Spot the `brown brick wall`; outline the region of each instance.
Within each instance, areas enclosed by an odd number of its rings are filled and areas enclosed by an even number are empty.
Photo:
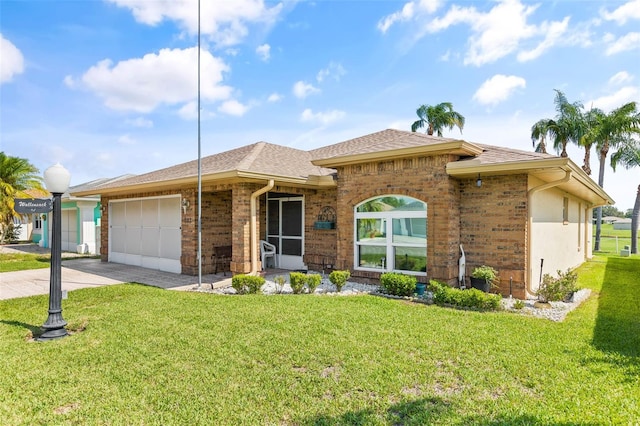
[[[337,195],[338,217],[337,229],[338,233],[337,248],[338,258],[336,264],[337,268],[351,270],[354,277],[364,279],[377,279],[380,273],[353,270],[354,224],[354,206],[371,197],[394,194],[410,196],[427,203],[427,230],[428,234],[427,251],[427,278],[435,278],[451,282],[457,274],[458,246],[460,232],[459,203],[459,183],[446,175],[446,164],[457,157],[446,155],[438,155],[394,160],[390,161],[365,163],[345,166],[338,169],[338,188]]]
[[[508,295],[510,277],[513,281],[513,296],[524,299],[527,251],[527,176],[525,174],[482,177],[482,186],[478,189],[475,178],[460,181],[460,228],[461,242],[466,254],[467,277],[475,267],[484,264],[491,266],[498,270],[500,278],[500,292],[504,295]]]

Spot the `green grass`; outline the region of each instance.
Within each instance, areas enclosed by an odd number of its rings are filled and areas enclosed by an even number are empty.
[[[63,303],[64,315],[71,329],[84,330],[57,341],[41,343],[26,339],[47,318],[46,296],[0,301],[0,417],[2,425],[65,424],[315,425],[534,424],[636,424],[640,415],[640,258],[599,257],[579,269],[579,285],[593,288],[593,296],[561,323],[504,312],[486,313],[456,310],[370,296],[225,296],[175,292],[137,285],[119,285],[73,291]]]
[[[36,269],[48,268],[50,264],[50,254],[10,253],[0,253],[0,272],[6,272]]]
[[[626,245],[631,246],[631,230],[614,230],[612,224],[602,224],[601,230],[600,249],[597,253],[601,253],[618,254]],[[596,229],[594,224],[593,231],[593,242],[595,247],[595,235]],[[638,237],[640,243],[640,232]]]

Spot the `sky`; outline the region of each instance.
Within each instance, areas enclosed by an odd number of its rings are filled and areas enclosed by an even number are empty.
[[[555,117],[554,89],[561,90],[570,101],[610,111],[630,101],[640,102],[640,0],[489,1],[431,0],[402,1],[318,0],[314,1],[200,0],[200,42],[201,151],[202,157],[260,141],[309,150],[389,128],[410,130],[419,106],[448,102],[467,119],[463,130],[445,130],[444,137],[532,151],[531,126],[540,119]],[[71,185],[130,173],[139,174],[197,159],[198,151],[197,88],[198,0],[0,0],[0,149],[7,154],[27,159],[42,171],[59,161],[71,172]],[[603,187],[622,211],[632,208],[640,179],[640,170],[611,169],[608,162]],[[568,155],[581,167],[583,151],[571,146]],[[592,151],[592,178],[597,181],[598,158]]]

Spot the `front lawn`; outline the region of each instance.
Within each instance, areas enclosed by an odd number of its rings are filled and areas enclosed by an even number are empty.
[[[371,296],[227,296],[169,291],[137,285],[120,285],[73,291],[63,303],[64,316],[72,329],[83,330],[61,340],[44,343],[29,341],[26,337],[46,320],[47,306],[46,296],[0,301],[0,418],[3,424],[90,424],[315,425],[348,424],[374,425],[473,424],[635,424],[640,415],[640,258],[599,257],[579,269],[579,283],[593,289],[593,296],[561,323],[504,312],[488,313],[462,311]]]
[[[48,268],[50,265],[50,254],[16,253],[0,253],[0,272],[7,272],[25,270]]]

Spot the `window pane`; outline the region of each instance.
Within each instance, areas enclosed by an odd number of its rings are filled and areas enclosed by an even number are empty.
[[[377,212],[400,211],[426,211],[426,204],[419,200],[413,198],[404,196],[385,196],[373,199],[361,204],[357,208],[356,212]]]
[[[284,255],[301,256],[302,254],[302,240],[298,239],[290,239],[282,238],[282,253],[280,253]]]
[[[395,268],[393,269],[400,270],[422,272],[426,272],[426,248],[404,247],[395,247]]]
[[[386,268],[387,261],[386,260],[386,246],[379,246],[359,245],[358,248],[358,263],[360,267],[373,268]]]
[[[279,200],[268,200],[268,235],[279,235]]]
[[[426,219],[420,218],[402,218],[400,219],[393,219],[392,223],[393,229],[393,237],[392,239],[393,243],[418,244],[426,245]]]
[[[302,201],[287,201],[282,203],[282,235],[291,236],[302,236]]]
[[[358,241],[375,241],[386,242],[386,219],[357,219]]]

